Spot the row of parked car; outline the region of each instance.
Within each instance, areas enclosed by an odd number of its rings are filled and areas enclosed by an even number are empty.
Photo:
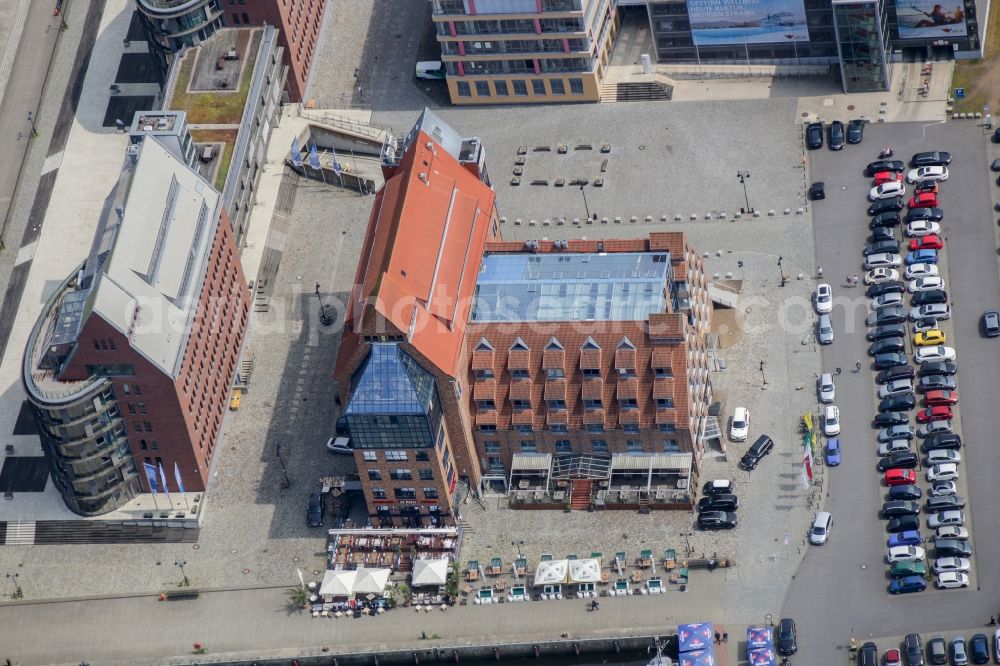
[[[961,441],[952,424],[953,408],[957,401],[955,353],[939,323],[951,317],[945,280],[939,273],[938,262],[945,243],[940,227],[943,216],[938,200],[941,184],[949,179],[950,153],[935,151],[914,155],[909,173],[902,161],[886,160],[870,163],[866,172],[874,181],[869,194],[872,238],[863,250],[871,312],[867,319],[868,353],[877,372],[875,379],[879,408],[872,425],[877,429],[878,472],[883,473],[888,492],[880,512],[889,532],[886,557],[891,581],[887,590],[894,594],[923,591],[927,585],[927,551],[920,529],[920,513],[928,513],[927,527],[934,531],[934,562],[930,570],[937,588],[968,587],[971,550],[964,511],[965,499],[957,494]],[[916,470],[922,459],[926,467],[927,495],[923,508],[919,502],[925,491],[917,483]],[[916,408],[919,394],[923,403],[911,425],[911,414]],[[904,206],[907,185],[913,185],[913,194]],[[910,364],[906,352],[912,344],[914,365]],[[912,449],[914,440],[920,440],[919,452]]]
[[[903,666],[923,666],[929,664],[941,666],[950,663],[954,666],[966,666],[970,664],[987,664],[990,660],[990,637],[983,633],[976,633],[967,641],[963,636],[956,636],[949,640],[940,635],[934,635],[927,641],[926,650],[920,634],[912,633],[905,636],[902,649],[892,648],[886,650],[880,664],[878,645],[873,642],[865,642],[857,652],[857,666]],[[1000,664],[1000,628],[994,632],[992,639],[994,663]]]

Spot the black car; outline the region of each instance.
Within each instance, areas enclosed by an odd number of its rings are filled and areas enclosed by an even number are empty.
[[[947,557],[970,557],[972,554],[972,546],[966,541],[955,539],[936,539],[934,543],[935,556],[938,558]]]
[[[921,488],[915,485],[898,485],[889,487],[888,500],[902,500],[909,501],[921,499],[922,493]]]
[[[925,453],[932,450],[939,449],[956,450],[962,447],[962,443],[961,436],[956,433],[950,432],[936,433],[929,436],[922,442],[921,448]]]
[[[984,312],[981,317],[980,326],[982,334],[986,337],[995,337],[1000,336],[1000,314],[995,310],[989,310]]]
[[[703,497],[699,500],[697,508],[699,513],[706,511],[735,511],[739,505],[738,497],[734,494],[719,494],[707,497]]]
[[[906,331],[905,326],[901,324],[892,324],[870,328],[866,334],[866,339],[870,341],[875,341],[887,338],[898,337],[906,337]]]
[[[911,304],[914,306],[937,303],[947,303],[948,299],[947,291],[940,289],[933,289],[925,291],[918,292],[912,295]]]
[[[907,365],[908,360],[904,353],[886,353],[877,355],[873,360],[873,367],[878,370],[886,369],[899,366]]]
[[[900,246],[898,241],[894,239],[887,239],[885,240],[875,241],[866,245],[863,251],[863,256],[868,256],[873,254],[886,253],[891,253],[898,254]]]
[[[868,356],[876,356],[884,353],[901,352],[905,352],[905,342],[904,338],[898,337],[892,337],[879,340],[871,344],[868,349]]]
[[[898,379],[914,379],[915,372],[912,366],[898,366],[880,372],[876,377],[876,383],[881,384],[885,384]],[[910,401],[910,407],[901,408],[900,411],[912,408],[914,402]]]
[[[947,664],[948,657],[947,652],[947,645],[945,639],[941,636],[934,636],[928,641],[926,651],[928,662],[933,665],[942,665]]]
[[[866,291],[866,297],[873,298],[888,293],[906,293],[906,283],[899,280],[892,280],[870,285]]]
[[[830,150],[840,150],[844,147],[845,141],[845,129],[843,123],[840,121],[833,121],[828,128],[828,141]]]
[[[887,522],[887,532],[894,533],[909,531],[919,530],[920,526],[920,518],[916,515],[906,515],[893,518]]]
[[[906,425],[909,421],[909,415],[903,412],[880,412],[874,417],[873,424],[874,427],[879,428],[895,425]]]
[[[876,172],[883,171],[888,171],[901,172],[906,169],[905,164],[899,160],[892,160],[885,159],[872,162],[867,165],[864,175],[871,178]]]
[[[969,650],[971,659],[973,664],[987,664],[989,661],[989,642],[987,636],[982,633],[977,633],[971,637],[969,644]]]
[[[306,518],[308,527],[321,527],[325,522],[325,502],[322,494],[317,493],[313,493],[309,495]]]
[[[934,375],[929,375],[920,378],[917,388],[920,391],[925,392],[931,390],[939,389],[954,390],[956,387],[956,382],[954,376]]]
[[[809,200],[818,200],[825,199],[825,184],[822,182],[815,182],[811,184],[808,193]]]
[[[920,506],[916,502],[900,500],[891,500],[883,503],[880,513],[881,517],[886,518],[891,518],[906,515],[915,515],[920,513]]]
[[[880,458],[877,464],[877,468],[880,473],[883,473],[889,469],[913,469],[919,464],[919,458],[916,453],[908,451],[893,454]]]
[[[863,133],[865,124],[864,120],[858,119],[853,119],[848,122],[846,135],[847,143],[854,144],[861,143],[863,139]]]
[[[957,364],[950,361],[942,361],[938,362],[927,362],[920,365],[920,376],[939,375],[951,376],[957,374]]]
[[[734,529],[737,525],[737,517],[735,513],[720,511],[706,511],[698,515],[698,528],[706,530]]]
[[[991,170],[995,172],[1000,171],[1000,158],[995,158],[991,164]],[[1000,131],[999,127],[994,133],[994,140],[996,143],[996,137]]]
[[[705,496],[727,494],[733,494],[735,487],[732,481],[723,479],[712,480],[705,483],[702,488],[702,495]]]
[[[894,197],[896,198],[881,199],[871,204],[867,210],[868,215],[874,216],[884,212],[899,211],[903,209],[904,205],[902,197]]]
[[[903,323],[906,319],[907,315],[902,305],[895,305],[877,309],[866,318],[866,326],[877,326]]]
[[[905,636],[903,646],[903,654],[906,666],[924,666],[922,643],[920,634],[912,633]]]
[[[770,453],[773,449],[774,444],[772,439],[766,435],[761,435],[754,443],[744,454],[739,462],[739,466],[746,471],[751,471],[756,468],[762,458]]]
[[[939,188],[939,184],[938,181],[932,180],[920,180],[913,183],[913,190],[915,193],[928,192],[937,192]]]
[[[934,497],[929,497],[926,501],[925,509],[927,513],[935,513],[948,510],[958,510],[965,507],[966,502],[963,497],[955,495],[942,495]]]
[[[797,633],[794,619],[790,618],[782,618],[779,623],[778,632],[778,645],[777,647],[779,655],[788,656],[795,654],[797,651]]]
[[[879,411],[905,411],[915,408],[915,397],[911,392],[907,394],[892,396],[882,399],[878,406]],[[904,368],[909,366],[896,366],[900,368]]]
[[[900,223],[900,216],[898,211],[894,209],[877,213],[872,217],[869,223],[869,229],[873,230],[879,227],[897,227]]]
[[[871,229],[871,233],[869,237],[869,241],[874,243],[882,241],[895,240],[895,235],[893,230],[891,227],[883,226],[876,226]]]
[[[857,654],[857,666],[879,666],[879,654],[877,645],[873,642],[867,642],[862,645]]]
[[[992,141],[995,143],[1000,143],[1000,126],[994,132],[992,136]],[[995,171],[1000,171],[1000,158],[996,158],[991,165],[991,169]]]
[[[951,154],[944,151],[932,151],[928,152],[922,152],[914,154],[911,160],[911,166],[917,168],[927,166],[946,166],[950,164],[952,160]]]
[[[823,146],[823,127],[822,123],[808,123],[805,130],[805,138],[807,147],[812,150],[818,149]]]
[[[348,422],[345,416],[342,416],[336,419],[335,427],[336,435],[340,436],[343,435],[349,435],[349,431]]]
[[[939,208],[916,208],[914,209],[910,209],[906,214],[905,221],[908,225],[911,222],[919,220],[924,221],[935,221],[940,222],[943,218],[943,211]]]

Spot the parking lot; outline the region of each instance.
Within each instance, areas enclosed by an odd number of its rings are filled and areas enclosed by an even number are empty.
[[[996,519],[991,509],[1000,496],[990,473],[993,439],[990,419],[1000,368],[995,340],[980,338],[977,321],[983,310],[995,307],[1000,291],[997,268],[987,141],[980,127],[958,124],[898,124],[867,127],[864,143],[835,152],[824,149],[810,152],[811,179],[825,181],[827,198],[813,206],[818,264],[834,289],[836,341],[823,350],[824,370],[844,369],[837,382],[837,403],[841,411],[843,464],[830,472],[831,497],[827,507],[839,521],[828,545],[810,551],[787,595],[784,612],[798,617],[804,656],[815,656],[815,663],[830,663],[820,656],[845,646],[851,635],[923,633],[978,624],[996,612],[997,598],[979,590],[996,590]],[[973,587],[967,591],[938,591],[930,587],[926,592],[902,597],[888,596],[885,559],[887,531],[878,514],[886,492],[876,469],[876,432],[871,426],[877,404],[863,321],[868,310],[863,287],[845,288],[845,275],[863,275],[861,251],[869,237],[866,195],[872,184],[861,172],[885,144],[894,147],[896,159],[907,161],[915,151],[942,150],[952,152],[951,177],[941,188],[942,228],[946,257],[941,264],[953,315],[942,327],[957,352],[960,432],[963,442],[959,492],[969,503],[965,510],[973,546]],[[858,359],[866,365],[860,373],[851,372]],[[917,469],[926,496],[925,469]],[[926,539],[931,531],[922,525],[921,531]]]

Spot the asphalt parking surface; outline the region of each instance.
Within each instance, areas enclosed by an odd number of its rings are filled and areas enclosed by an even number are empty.
[[[997,341],[979,337],[978,320],[982,310],[997,306],[1000,295],[992,202],[994,195],[986,137],[976,125],[957,123],[924,125],[911,123],[868,126],[864,142],[835,153],[825,149],[810,152],[811,179],[825,181],[827,198],[812,206],[818,262],[837,297],[846,300],[834,309],[835,342],[823,350],[824,370],[844,369],[837,379],[837,402],[842,416],[842,465],[831,470],[830,496],[825,507],[834,515],[834,529],[827,545],[809,550],[786,596],[782,614],[798,619],[800,651],[796,661],[812,664],[844,663],[844,649],[853,634],[861,643],[869,636],[891,636],[916,631],[926,635],[983,624],[1000,606],[996,596],[1000,575],[992,565],[997,560],[1000,542],[996,535],[1000,517],[993,509],[1000,500],[1000,488],[992,471],[996,458],[992,413],[996,408],[995,390],[1000,382],[1000,348]],[[846,274],[861,274],[862,249],[868,237],[866,192],[872,187],[862,171],[884,145],[893,145],[897,158],[907,161],[914,152],[943,149],[953,154],[950,180],[942,185],[941,200],[947,271],[943,271],[953,313],[946,327],[948,345],[956,347],[963,442],[960,493],[967,497],[975,574],[971,590],[926,591],[918,594],[895,596],[887,594],[885,522],[877,516],[886,491],[876,470],[876,436],[870,425],[876,411],[873,378],[866,355],[864,287],[843,288]],[[851,371],[859,358],[866,366],[859,374]],[[922,526],[925,538],[932,532]]]

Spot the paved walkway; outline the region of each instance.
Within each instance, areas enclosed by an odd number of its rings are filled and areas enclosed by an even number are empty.
[[[602,598],[600,612],[589,612],[584,599],[480,606],[455,606],[445,612],[417,613],[408,609],[393,610],[383,616],[354,619],[312,619],[299,610],[289,610],[282,590],[253,590],[203,594],[197,600],[158,602],[155,597],[0,606],[0,627],[4,627],[0,656],[24,666],[35,664],[79,664],[81,660],[103,664],[129,664],[164,663],[169,657],[184,657],[183,664],[231,658],[294,657],[320,654],[325,645],[334,653],[399,649],[425,649],[453,645],[520,641],[557,640],[565,633],[571,638],[660,634],[680,623],[695,621],[723,622],[719,573],[693,572],[689,592],[671,592],[658,597]],[[202,642],[210,651],[203,659],[186,656],[194,642]],[[731,640],[727,645],[734,658],[740,641]],[[420,641],[421,632],[440,639]],[[728,632],[735,637],[742,631],[735,627]]]

